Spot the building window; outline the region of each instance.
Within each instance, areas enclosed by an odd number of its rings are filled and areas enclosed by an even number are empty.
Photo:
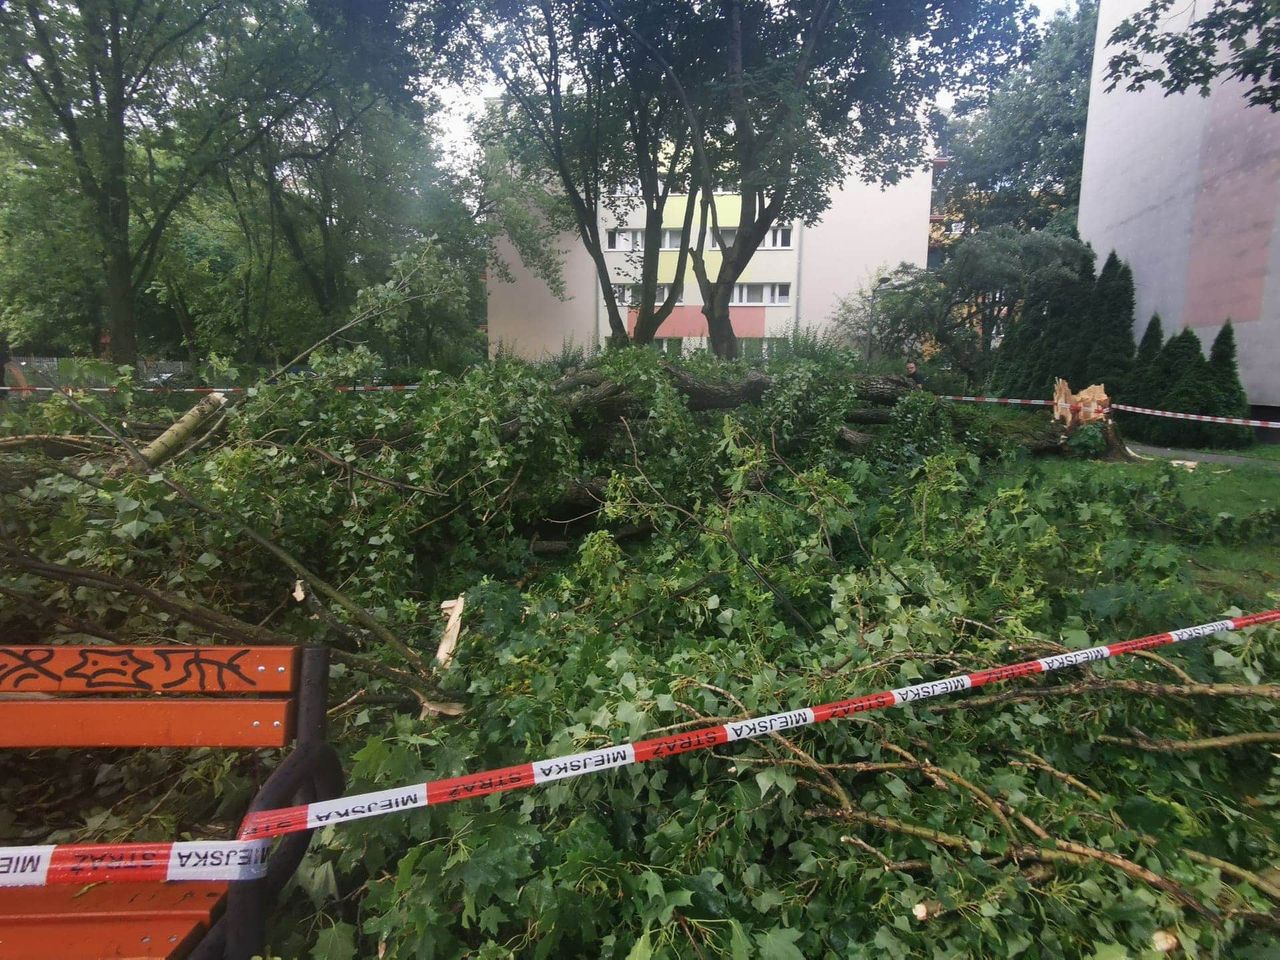
[[[730,300],[730,304],[747,305],[786,305],[790,303],[790,283],[747,283],[736,285]]]
[[[615,298],[619,306],[638,307],[641,301],[641,284],[622,284],[613,286]],[[655,307],[663,304],[670,291],[670,284],[657,284],[655,295]],[[680,295],[674,303],[680,306],[683,302],[683,288]]]
[[[712,240],[712,249],[728,249],[735,243],[738,232],[736,228],[729,228],[727,229],[721,228],[717,234],[715,230],[712,230],[711,238]]]
[[[765,246],[772,249],[790,249],[792,246],[792,240],[793,230],[791,226],[775,226],[770,231],[766,238]]]
[[[678,229],[663,229],[660,234],[661,238],[660,247],[661,250],[678,250],[681,248],[682,230]]]
[[[606,249],[624,251],[642,251],[644,247],[644,231],[639,229],[609,229],[606,235]]]

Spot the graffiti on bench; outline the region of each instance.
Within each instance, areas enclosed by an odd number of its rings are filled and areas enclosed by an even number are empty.
[[[29,691],[69,687],[92,691],[129,692],[159,692],[176,689],[210,691],[245,690],[259,685],[239,662],[251,652],[249,648],[118,648],[0,647],[0,691]]]

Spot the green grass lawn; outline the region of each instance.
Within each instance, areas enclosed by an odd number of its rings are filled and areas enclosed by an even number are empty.
[[[1201,591],[1223,609],[1234,605],[1251,612],[1280,606],[1280,535],[1251,537],[1246,543],[1203,543],[1192,548],[1182,545],[1188,554],[1189,573]],[[1179,484],[1183,498],[1189,505],[1215,515],[1225,513],[1243,518],[1266,508],[1280,509],[1280,471],[1268,466],[1232,466],[1209,463],[1201,463],[1182,474]],[[1166,468],[1164,461],[1145,461],[1136,463],[1099,463],[1102,468],[1138,477],[1155,475]],[[1039,465],[1047,473],[1077,469],[1079,461],[1045,459]]]
[[[1280,545],[1274,536],[1243,544],[1208,544],[1196,549],[1191,558],[1194,577],[1204,591],[1253,610],[1277,606],[1276,594],[1280,591]],[[1280,471],[1268,467],[1230,466],[1202,463],[1187,479],[1184,492],[1188,502],[1214,513],[1224,512],[1244,516],[1268,507],[1280,509]],[[1274,447],[1261,447],[1267,450],[1278,449]]]
[[[1260,443],[1244,449],[1230,452],[1243,457],[1272,462],[1280,462],[1280,443]]]
[[[1166,448],[1158,444],[1150,445],[1168,449],[1184,449],[1191,451],[1240,457],[1257,460],[1263,462],[1280,463],[1280,444],[1272,443],[1257,443],[1245,448],[1216,448],[1195,446]],[[1140,445],[1144,445],[1145,441],[1131,441]]]

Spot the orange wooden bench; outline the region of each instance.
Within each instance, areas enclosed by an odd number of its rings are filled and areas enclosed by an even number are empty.
[[[296,746],[265,782],[248,809],[252,812],[337,797],[344,787],[337,756],[324,739],[329,652],[320,647],[179,647],[0,646],[0,748],[107,747],[183,747],[262,748]],[[272,852],[263,879],[233,882],[109,882],[88,886],[0,887],[0,960],[100,960],[104,958],[190,957],[197,960],[246,960],[263,951],[267,910],[305,853],[310,832],[283,837]]]

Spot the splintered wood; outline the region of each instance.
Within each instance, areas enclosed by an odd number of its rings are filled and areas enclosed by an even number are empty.
[[[1053,414],[1055,420],[1059,420],[1069,429],[1073,429],[1083,424],[1105,420],[1110,402],[1103,385],[1094,384],[1077,393],[1072,393],[1069,384],[1059,377],[1055,382]]]
[[[446,600],[441,603],[441,609],[448,617],[441,640],[436,653],[436,659],[442,668],[448,667],[452,661],[459,637],[461,626],[461,619],[464,607],[464,596],[460,596],[454,600]]]

